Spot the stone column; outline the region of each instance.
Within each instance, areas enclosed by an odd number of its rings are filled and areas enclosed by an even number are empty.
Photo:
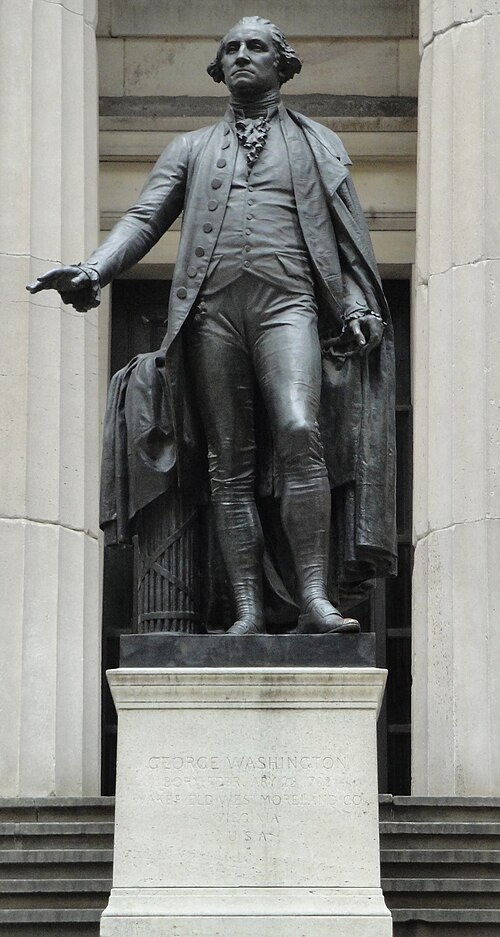
[[[422,54],[420,79],[417,232],[417,294],[413,327],[414,357],[413,383],[415,408],[414,523],[415,531],[413,693],[413,793],[433,795],[499,795],[500,791],[500,678],[500,579],[498,574],[500,550],[500,493],[497,480],[499,459],[498,312],[500,296],[500,175],[497,168],[500,143],[500,2],[496,0],[420,0],[420,25]]]
[[[100,638],[97,515],[98,468],[97,319],[96,311],[84,316],[61,304],[55,291],[29,296],[24,286],[43,271],[60,263],[79,262],[97,241],[97,79],[95,37],[97,0],[35,0],[2,5],[1,55],[2,120],[0,254],[2,291],[1,388],[0,526],[2,619],[0,678],[0,796],[82,795],[99,793],[99,756]]]

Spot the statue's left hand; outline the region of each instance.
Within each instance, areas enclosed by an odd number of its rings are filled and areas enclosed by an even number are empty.
[[[359,348],[360,353],[365,355],[380,344],[384,330],[384,323],[379,317],[367,312],[367,313],[347,321],[345,327],[345,334],[350,335]]]

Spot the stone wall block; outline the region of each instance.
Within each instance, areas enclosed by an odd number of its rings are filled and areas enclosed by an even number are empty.
[[[416,541],[413,618],[414,677],[412,704],[414,732],[412,789],[414,794],[477,796],[499,795],[498,742],[500,727],[498,659],[498,556],[500,500],[497,483],[500,443],[497,311],[500,271],[498,258],[497,159],[499,126],[498,111],[498,43],[500,19],[488,2],[421,0],[421,35],[424,48],[419,89],[419,142],[417,244],[418,285],[414,341],[415,460],[414,527]]]
[[[420,40],[423,46],[429,45],[437,34],[442,34],[452,28],[479,20],[483,17],[492,15],[500,12],[500,0],[420,0]]]
[[[99,228],[98,183],[99,175],[98,109],[98,79],[96,42],[94,30],[87,25],[84,30],[83,37],[84,59],[84,80],[83,89],[86,104],[83,111],[84,133],[84,144],[83,149],[84,165],[83,182],[85,190],[84,207],[85,226],[83,232],[82,257],[87,257],[96,246]]]
[[[124,64],[125,44],[124,40],[105,37],[97,39],[97,43],[99,70],[99,93],[103,96],[121,96],[124,92],[125,81]],[[169,89],[164,88],[162,93],[170,93]]]
[[[2,4],[2,28],[0,32],[0,79],[2,91],[0,98],[0,120],[2,131],[2,211],[0,215],[0,252],[11,255],[26,253],[29,241],[29,188],[26,184],[26,178],[29,171],[30,155],[29,143],[31,114],[23,109],[22,102],[29,98],[31,87],[30,70],[25,66],[31,55],[31,18],[25,11],[21,16],[18,4]],[[6,282],[2,277],[2,285]]]
[[[500,733],[499,717],[500,711],[500,673],[498,665],[500,658],[500,629],[498,625],[500,618],[500,578],[498,574],[498,558],[500,554],[500,521],[497,514],[496,519],[489,520],[487,530],[488,544],[487,555],[488,577],[488,590],[489,604],[486,637],[488,668],[487,698],[486,703],[491,735],[493,743],[490,747],[490,767],[492,783],[492,788],[498,796],[498,780],[500,776],[500,746],[494,743]]]
[[[181,0],[172,0],[167,4],[161,0],[111,0],[111,34],[117,36],[212,36],[219,39],[239,18],[250,14],[246,0],[208,0],[201,4],[187,4]],[[372,0],[352,0],[347,4],[333,4],[328,0],[318,0],[313,4],[296,4],[293,9],[293,32],[299,36],[414,36],[417,19],[418,0],[388,0],[384,3],[374,5]],[[251,13],[272,19],[285,30],[290,20],[290,4],[285,0],[254,0]],[[106,13],[106,4],[103,13],[103,29]]]
[[[428,553],[428,538],[424,537],[416,541],[413,566],[412,589],[412,696],[421,704],[412,713],[411,764],[412,790],[418,784],[418,793],[427,794],[427,781],[429,774],[428,750],[429,728],[432,724],[432,718],[429,718],[428,691],[429,655],[432,655],[432,648],[427,627],[429,598],[428,581],[429,558]]]
[[[484,38],[483,61],[484,80],[490,90],[484,101],[484,121],[486,129],[485,158],[482,167],[477,167],[478,172],[484,173],[483,181],[485,204],[500,206],[500,173],[498,169],[498,155],[500,151],[500,70],[499,66],[500,56],[500,8],[498,14],[484,18]],[[484,211],[485,253],[487,258],[500,258],[500,211]]]
[[[54,291],[28,296],[24,285],[58,262],[79,262],[97,239],[97,86],[95,41],[92,26],[96,13],[96,0],[65,0],[61,3],[35,0],[30,4],[5,4],[0,43],[4,46],[8,94],[4,113],[8,139],[0,160],[7,224],[0,231],[0,266],[4,323],[0,372],[4,377],[1,440],[7,455],[2,461],[0,540],[2,551],[2,646],[7,649],[8,673],[1,674],[0,709],[8,737],[0,739],[4,756],[0,773],[1,796],[35,796],[96,794],[99,789],[99,564],[96,534],[99,448],[98,341],[96,313],[88,319],[62,304]]]
[[[0,781],[3,796],[45,796],[63,791],[69,797],[98,791],[98,770],[99,665],[92,636],[98,611],[98,591],[92,588],[98,565],[97,542],[83,534],[54,525],[14,520],[0,522],[0,529],[5,550],[0,565],[3,593],[8,598],[9,628],[2,640],[7,653],[3,658],[0,706],[10,717],[0,721],[6,727]],[[92,691],[90,714],[85,712],[88,689]],[[92,649],[85,668],[81,668],[84,652]],[[88,764],[85,756],[92,756],[92,763]]]
[[[62,40],[62,8],[54,3],[47,4],[40,0],[33,0],[33,33],[38,39],[33,45],[32,72],[32,93],[33,97],[31,143],[32,153],[31,190],[31,216],[33,221],[31,233],[31,252],[38,257],[54,263],[61,261],[61,221],[62,131],[61,125],[62,107],[62,65],[60,51]]]
[[[494,778],[491,772],[491,752],[497,748],[500,729],[500,709],[492,710],[489,697],[494,684],[499,683],[496,674],[498,661],[494,662],[490,657],[489,634],[496,626],[489,613],[490,578],[493,557],[488,556],[489,539],[488,535],[489,521],[483,520],[477,523],[456,525],[453,529],[453,568],[450,572],[453,578],[453,614],[455,631],[453,673],[450,677],[454,692],[455,778],[454,793],[460,796],[478,796],[487,791],[489,795],[498,794],[498,777]]]
[[[429,506],[428,487],[429,465],[428,435],[429,431],[429,345],[430,325],[428,311],[428,285],[421,283],[416,288],[414,311],[411,324],[412,348],[412,365],[415,372],[416,362],[419,362],[418,374],[412,373],[413,403],[414,412],[413,429],[413,474],[420,482],[414,486],[413,501],[413,536],[416,543],[429,531]]]
[[[80,664],[82,671],[82,698],[83,702],[82,719],[81,775],[79,780],[81,796],[95,796],[100,792],[101,778],[100,742],[101,738],[101,659],[102,557],[97,537],[86,535],[83,540],[84,595],[82,633],[82,657]]]
[[[483,521],[458,525],[434,532],[418,544],[415,555],[415,584],[423,588],[414,594],[414,688],[416,697],[427,702],[414,710],[415,730],[412,760],[414,784],[413,793],[417,795],[492,796],[498,793],[498,763],[497,740],[500,729],[500,692],[496,653],[500,645],[493,612],[498,608],[498,581],[494,551],[500,544],[500,521]]]
[[[56,682],[55,733],[56,756],[55,771],[55,789],[80,791],[82,787],[82,744],[84,699],[83,694],[83,639],[85,596],[84,534],[60,527],[59,540],[59,577],[61,585],[58,596],[58,664]],[[70,591],[61,584],[71,582]]]
[[[24,287],[29,275],[29,259],[25,256],[9,256],[0,254],[0,281],[2,285],[2,339],[0,343],[0,398],[2,402],[2,418],[0,422],[0,491],[2,495],[1,513],[8,516],[23,515],[25,503],[26,441],[26,349],[28,334],[29,299]]]
[[[447,368],[452,395],[448,426],[450,430],[447,441],[451,457],[450,471],[447,476],[451,481],[453,492],[453,523],[473,521],[486,516],[488,511],[487,494],[488,443],[487,434],[487,372],[485,375],[485,264],[456,267],[453,272],[453,326],[448,347],[442,349],[444,359],[447,353],[453,364],[453,368]],[[441,429],[446,434],[446,422]]]
[[[428,385],[427,438],[423,441],[427,454],[429,465],[427,481],[428,513],[428,529],[433,530],[453,524],[453,481],[454,473],[453,452],[450,443],[450,435],[453,431],[453,383],[450,379],[449,358],[453,345],[455,324],[454,320],[452,272],[434,276],[429,279],[428,308],[429,313]]]
[[[420,0],[419,7],[419,44],[422,53],[433,37],[433,17],[432,0]]]
[[[416,546],[414,584],[422,589],[415,588],[413,614],[414,621],[413,676],[415,683],[412,692],[426,703],[413,712],[415,733],[412,749],[412,775],[414,782],[413,794],[438,794],[454,793],[450,786],[454,771],[455,755],[454,749],[456,728],[454,721],[454,665],[453,656],[454,634],[452,574],[453,564],[453,532],[449,528],[430,535]]]
[[[60,194],[61,262],[66,263],[76,263],[82,260],[82,244],[85,228],[85,205],[86,187],[82,182],[82,168],[84,177],[85,170],[84,147],[84,68],[84,24],[82,19],[64,11],[62,21],[61,86],[62,117],[61,122],[61,167]]]
[[[82,394],[84,402],[83,413],[83,436],[85,473],[84,477],[83,529],[93,537],[97,537],[98,533],[101,445],[103,408],[100,401],[106,397],[108,372],[101,376],[99,360],[99,343],[105,340],[107,333],[107,310],[105,302],[96,310],[89,311],[85,316],[83,327],[83,339],[85,350],[84,365],[84,380],[82,386]]]
[[[432,29],[434,34],[445,32],[454,21],[454,0],[432,0]]]
[[[394,96],[400,93],[411,93],[398,91],[398,84],[400,45],[396,40],[384,39],[365,39],[361,41],[335,40],[323,41],[318,38],[313,40],[297,39],[295,45],[303,63],[303,71],[284,87],[295,94],[348,94]]]
[[[399,45],[397,41],[373,39],[358,41],[313,40],[301,37],[295,44],[304,65],[303,71],[284,89],[295,94],[311,93],[389,95],[398,95]],[[214,59],[217,49],[217,42],[209,38],[177,39],[169,38],[126,38],[124,45],[124,83],[120,90],[100,92],[131,95],[204,95],[228,96],[224,84],[213,83],[206,73],[207,65]],[[101,40],[99,53],[104,55],[103,76],[109,76],[109,86],[117,87],[120,64],[119,51],[121,40]],[[413,77],[416,82],[417,62],[413,59]],[[409,59],[405,66],[408,77],[412,66]],[[405,95],[417,92],[404,91]]]
[[[100,4],[102,0],[83,0],[83,11],[84,21],[91,29],[95,37],[95,32],[97,24]]]
[[[112,4],[112,0],[98,0],[98,11],[96,33],[98,37],[109,36],[111,35],[111,24]]]
[[[484,24],[480,21],[455,28],[445,39],[453,45],[453,89],[449,104],[453,117],[453,159],[451,165],[453,184],[453,263],[458,265],[471,262],[484,257],[485,178],[483,173],[485,142],[489,131],[484,122],[483,109],[476,106],[483,96],[484,78],[483,70],[484,64]]]
[[[500,345],[500,329],[498,313],[500,306],[500,260],[486,262],[484,266],[485,289],[484,310],[485,377],[486,439],[488,456],[486,488],[487,517],[500,517],[500,370],[498,366]]]
[[[9,625],[2,628],[2,652],[0,656],[0,749],[2,753],[0,760],[0,790],[3,796],[13,796],[17,793],[19,777],[19,739],[21,716],[21,704],[19,686],[23,662],[22,629],[22,613],[24,598],[24,525],[16,520],[0,518],[0,590],[2,597],[2,618]]]
[[[26,479],[26,509],[28,517],[53,523],[57,522],[59,514],[60,442],[61,435],[60,412],[60,382],[61,350],[60,346],[61,312],[59,308],[47,307],[38,309],[30,318],[28,368],[27,456]]]
[[[58,646],[60,658],[57,674],[57,704],[54,716],[56,723],[56,789],[84,793],[84,735],[86,727],[84,713],[88,701],[94,719],[99,714],[99,662],[94,649],[88,662],[85,658],[86,643],[85,632],[95,632],[95,621],[99,615],[99,595],[90,588],[97,570],[89,554],[97,554],[97,543],[84,534],[61,527],[59,539],[59,607]],[[92,686],[88,685],[87,669],[90,665],[95,671],[95,678]],[[92,762],[95,775],[98,770],[98,752],[93,752]],[[71,581],[71,591],[62,585]],[[95,724],[92,734],[96,739]]]
[[[419,52],[418,41],[415,39],[404,39],[399,41],[398,46],[398,84],[397,93],[400,95],[417,96],[418,92],[419,64]]]
[[[430,184],[431,170],[432,140],[432,106],[433,70],[434,62],[431,50],[425,50],[421,60],[419,79],[419,130],[417,142],[417,180],[426,179],[426,185],[417,185],[416,238],[416,284],[427,283],[430,269],[430,240],[429,236],[431,204],[431,188]]]
[[[59,378],[60,384],[59,395],[60,430],[59,449],[60,476],[59,481],[59,505],[58,518],[63,525],[81,529],[85,529],[85,476],[86,470],[85,451],[86,447],[85,436],[86,422],[85,418],[86,356],[86,332],[84,316],[68,306],[61,316]]]
[[[58,651],[57,643],[58,611],[59,533],[57,525],[27,523],[23,524],[25,533],[24,554],[24,598],[21,621],[22,645],[22,664],[20,676],[20,697],[19,782],[18,795],[42,796],[56,793],[55,777],[56,759],[55,715],[57,703],[57,685]]]
[[[453,67],[453,46],[451,36],[447,35],[436,39],[433,45],[432,105],[430,152],[430,188],[429,270],[430,274],[449,269],[452,263],[452,238],[451,234],[453,195],[453,187],[450,183],[453,171],[453,111],[450,105],[453,91],[454,72]],[[425,223],[421,218],[419,222]]]
[[[122,93],[126,95],[163,95],[174,96],[178,95],[203,96],[209,95],[227,97],[227,87],[222,83],[214,83],[206,71],[208,65],[215,57],[217,50],[217,43],[212,39],[176,39],[170,38],[127,38],[124,43],[124,81]]]

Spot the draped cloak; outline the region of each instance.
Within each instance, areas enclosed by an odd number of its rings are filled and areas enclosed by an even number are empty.
[[[318,304],[318,330],[324,353],[319,423],[332,493],[332,560],[335,598],[345,607],[359,599],[374,577],[396,573],[395,484],[395,375],[393,333],[366,223],[347,169],[350,161],[338,136],[305,116],[279,108],[288,153],[298,216],[314,274]],[[107,543],[129,542],[136,512],[176,485],[200,504],[208,494],[205,444],[184,364],[182,327],[196,301],[216,243],[230,190],[237,146],[223,146],[235,133],[229,111],[222,123],[178,138],[162,154],[135,204],[86,262],[97,270],[104,285],[145,255],[183,209],[182,233],[169,303],[167,332],[160,350],[136,357],[111,379],[105,420],[101,489],[101,524]],[[379,313],[387,324],[380,346],[363,356],[341,335],[349,280],[361,292],[368,308]],[[263,412],[259,421],[257,494],[279,497],[281,482]],[[269,544],[264,565],[268,583],[285,604],[294,604],[280,574],[280,558]],[[203,243],[204,257],[195,256],[194,245]],[[217,192],[210,186],[215,172],[218,180]],[[222,154],[226,168],[215,168]]]

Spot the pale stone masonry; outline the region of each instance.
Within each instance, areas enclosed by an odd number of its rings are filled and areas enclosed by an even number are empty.
[[[414,511],[415,557],[413,629],[413,793],[443,795],[494,795],[500,792],[500,697],[499,558],[500,554],[499,425],[498,313],[500,294],[500,179],[499,170],[500,120],[500,2],[494,1],[422,2],[420,19],[422,56],[420,80],[417,227],[417,299],[413,325],[414,449]]]
[[[30,3],[3,3],[0,59],[2,100],[2,215],[0,223],[0,258],[2,281],[1,399],[0,520],[2,620],[0,680],[0,791],[3,796],[99,793],[100,621],[97,515],[98,472],[97,313],[84,317],[60,303],[54,291],[30,296],[24,287],[48,267],[80,260],[95,243],[97,232],[97,100],[95,35],[97,0],[34,1]]]
[[[107,379],[108,347],[106,304],[84,317],[58,303],[55,292],[28,296],[23,286],[49,267],[82,259],[98,240],[98,206],[103,234],[134,198],[149,167],[173,134],[212,121],[213,115],[169,118],[104,116],[101,123],[101,195],[98,203],[96,19],[98,23],[101,93],[110,100],[203,93],[216,99],[223,89],[205,84],[206,57],[227,24],[216,0],[195,4],[148,0],[37,0],[3,4],[0,63],[2,95],[0,262],[2,277],[0,524],[2,619],[0,682],[0,791],[2,797],[99,794],[100,580],[97,522],[99,414]],[[413,786],[415,794],[491,795],[500,793],[499,577],[498,404],[498,313],[500,261],[499,99],[500,0],[421,0],[416,300],[413,315],[413,381],[415,412],[414,519],[416,549],[414,583]],[[353,0],[348,4],[269,2],[264,12],[284,25],[306,60],[293,94],[413,97],[417,89],[417,0]],[[354,161],[353,173],[371,227],[378,260],[389,275],[407,275],[414,258],[415,119],[343,116],[337,127]],[[141,266],[143,275],[168,275],[175,257],[179,230],[172,230]],[[233,0],[231,21],[249,11],[245,0]]]

